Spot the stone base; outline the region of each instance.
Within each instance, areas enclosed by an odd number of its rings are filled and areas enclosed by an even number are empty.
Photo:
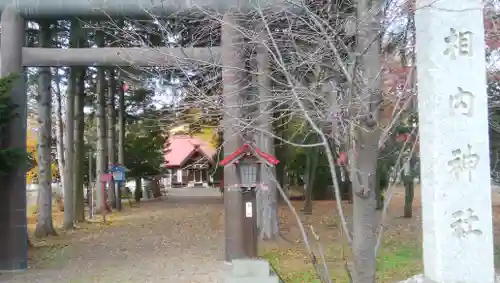
[[[424,275],[422,274],[418,274],[420,275],[416,275],[408,279],[401,281],[397,282],[400,283],[439,283],[437,282],[430,282],[426,281]],[[495,277],[495,283],[500,283],[500,274],[497,273]]]

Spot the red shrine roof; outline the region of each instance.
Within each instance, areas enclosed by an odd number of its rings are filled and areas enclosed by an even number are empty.
[[[194,153],[199,152],[209,160],[212,160],[216,153],[216,151],[209,143],[205,142],[199,138],[185,135],[174,135],[169,139],[168,146],[168,150],[165,154],[164,158],[166,167],[181,167]]]
[[[274,166],[278,164],[279,160],[274,156],[268,153],[262,151],[258,148],[254,147],[250,147],[249,143],[244,145],[237,149],[236,151],[229,155],[221,161],[218,163],[222,166],[225,166],[234,162],[236,162],[241,158],[247,153],[251,153],[255,155],[257,158],[262,160],[270,165]]]

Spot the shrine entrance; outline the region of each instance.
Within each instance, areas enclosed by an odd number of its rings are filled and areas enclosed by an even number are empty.
[[[240,22],[231,10],[251,10],[255,8],[252,1],[224,0],[202,1],[163,1],[139,0],[126,4],[119,0],[76,1],[72,0],[48,0],[40,2],[29,0],[0,0],[1,22],[2,31],[0,44],[1,74],[3,78],[11,74],[24,74],[24,67],[60,67],[83,66],[105,67],[136,66],[141,67],[164,66],[186,66],[192,64],[212,64],[233,70],[229,72],[222,72],[223,90],[223,97],[229,97],[235,94],[244,95],[234,70],[244,65],[245,59],[241,54],[242,45],[236,44],[242,40],[236,28]],[[24,47],[26,30],[25,20],[37,20],[82,19],[88,18],[97,19],[149,18],[153,15],[160,17],[170,14],[203,8],[223,13],[221,46],[179,48],[161,47],[154,48],[144,47],[122,48],[118,47],[80,48],[61,49],[57,48],[42,48]],[[0,190],[0,222],[7,226],[0,230],[0,270],[14,270],[27,268],[26,197],[25,169],[16,169],[3,178],[4,190]],[[27,99],[25,77],[21,75],[16,81],[11,92],[12,102],[19,106],[16,110],[18,115],[11,121],[7,130],[9,139],[2,141],[4,147],[26,149],[26,132],[18,129],[25,129],[27,122]],[[226,260],[237,258],[241,243],[232,240],[234,233],[242,233],[236,224],[239,220],[240,208],[226,201]],[[224,111],[224,124],[238,116],[232,112],[239,111],[236,106]],[[207,176],[199,169],[193,172],[193,181],[197,183],[207,181]],[[224,150],[231,153],[239,142],[227,140]],[[273,6],[283,4],[282,0],[266,1],[265,6]],[[234,173],[226,172],[226,184],[235,179]],[[226,126],[224,136],[232,131]],[[98,175],[98,179],[106,172],[104,168]]]

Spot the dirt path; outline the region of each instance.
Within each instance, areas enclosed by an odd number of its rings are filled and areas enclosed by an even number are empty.
[[[52,248],[39,248],[34,255],[35,260],[28,271],[18,274],[8,274],[0,275],[0,282],[8,283],[27,282],[52,283],[75,283],[100,282],[104,283],[121,282],[131,282],[209,283],[223,282],[224,275],[228,268],[223,262],[223,204],[220,198],[203,199],[155,201],[141,204],[141,208],[128,208],[126,212],[111,219],[110,227],[99,229],[95,227],[75,232],[71,235],[57,237],[49,240]],[[55,242],[59,248],[53,248]]]

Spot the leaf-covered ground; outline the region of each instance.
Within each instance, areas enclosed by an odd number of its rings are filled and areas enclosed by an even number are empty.
[[[388,213],[382,248],[379,253],[378,263],[377,282],[384,282],[391,283],[408,278],[423,271],[422,258],[422,248],[420,194],[416,191],[413,213],[413,218],[409,219],[402,218],[404,202],[404,195],[402,188],[398,188],[391,203]],[[282,206],[280,210],[281,218],[281,225],[283,234],[288,241],[282,239],[275,243],[266,243],[262,248],[262,254],[269,259],[286,282],[295,283],[303,283],[318,282],[309,259],[307,255],[294,219],[288,209]],[[321,237],[319,241],[310,240],[315,249],[318,260],[320,256],[316,243],[320,242],[323,247],[328,268],[334,283],[343,283],[348,282],[347,275],[345,271],[345,262],[349,262],[351,257],[347,246],[341,235],[334,202],[328,201],[314,202],[313,215],[306,216],[299,212],[304,203],[300,202],[293,203],[306,226],[313,225],[315,232]],[[499,254],[500,250],[500,197],[499,193],[493,193],[493,202],[494,216],[493,221],[495,233],[495,254],[497,267],[500,266]],[[344,203],[345,211],[349,218],[351,214],[351,204]],[[308,237],[313,238],[310,232]]]
[[[221,199],[213,198],[202,200],[196,198],[188,201],[159,200],[141,203],[139,207],[127,207],[123,213],[109,216],[109,223],[105,225],[101,223],[82,224],[76,231],[69,233],[60,232],[59,236],[50,238],[44,241],[35,241],[36,247],[30,251],[30,270],[19,274],[8,274],[0,275],[0,282],[81,283],[100,282],[104,283],[121,282],[161,282],[192,283],[219,282],[228,268],[223,262],[223,203]],[[56,227],[61,220],[60,213],[55,214]],[[36,221],[30,219],[31,224]]]
[[[201,200],[201,194],[190,198],[191,192],[184,195],[179,191],[181,198],[141,203],[139,207],[128,207],[121,213],[110,216],[108,224],[97,223],[83,224],[76,231],[69,233],[60,232],[59,236],[42,241],[35,241],[36,247],[30,251],[30,269],[25,273],[0,275],[0,282],[11,283],[29,282],[52,283],[135,282],[210,283],[221,282],[229,267],[223,263],[224,236],[223,201],[217,197]],[[407,278],[422,271],[420,200],[417,190],[414,206],[414,216],[411,220],[403,218],[403,192],[397,192],[390,207],[382,247],[378,261],[377,281],[390,283]],[[286,239],[263,243],[260,247],[261,254],[270,260],[287,282],[296,283],[318,282],[315,278],[309,258],[305,252],[295,220],[286,206],[282,205],[280,211],[282,234]],[[322,244],[329,270],[336,283],[347,282],[344,264],[350,260],[349,251],[342,238],[335,212],[334,201],[314,202],[313,215],[307,216],[300,213],[303,202],[293,202],[306,226],[312,225]],[[500,196],[494,192],[494,222],[496,243],[500,243]],[[55,225],[60,226],[62,220],[61,213],[55,212]],[[350,204],[344,203],[346,214],[350,216]],[[29,216],[30,228],[34,227],[35,219]],[[317,254],[320,258],[315,240],[311,240]]]

